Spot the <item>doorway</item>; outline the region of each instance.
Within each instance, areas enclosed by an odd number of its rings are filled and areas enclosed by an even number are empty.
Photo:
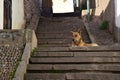
[[[3,29],[11,29],[12,27],[11,28],[12,24],[12,0],[4,0],[4,25]]]
[[[73,0],[52,0],[53,2],[53,7],[52,5],[53,11],[53,13],[69,13],[74,12],[74,7]]]
[[[78,16],[81,17],[81,11],[80,4],[80,0],[52,0],[53,4],[52,8],[53,10],[53,16],[58,17],[56,16],[70,17],[74,17]]]

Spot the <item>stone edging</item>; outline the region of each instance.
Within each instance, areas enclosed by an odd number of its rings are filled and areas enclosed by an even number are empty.
[[[82,17],[84,25],[87,31],[89,37],[92,43],[96,43],[96,42],[91,32],[90,31],[89,24],[87,20],[87,13],[88,15],[87,10],[82,10]],[[90,8],[90,15],[92,11]]]
[[[28,24],[27,28],[32,30],[36,30],[37,27],[39,23],[39,16],[35,15],[34,15],[31,20],[29,26]]]
[[[25,74],[27,69],[27,65],[29,62],[29,60],[32,50],[33,49],[37,47],[37,39],[34,31],[30,30],[27,30],[26,33],[26,37],[27,39],[32,39],[30,40],[25,40],[27,41],[25,46],[23,54],[20,62],[19,63],[18,68],[16,70],[13,80],[24,80],[24,74]],[[31,33],[31,34],[29,33],[30,31]],[[29,37],[31,36],[31,38]],[[32,34],[32,37],[31,35]]]
[[[96,43],[96,42],[91,32],[90,31],[89,27],[89,23],[88,23],[84,21],[83,22],[85,27],[88,33],[90,39],[92,43]]]

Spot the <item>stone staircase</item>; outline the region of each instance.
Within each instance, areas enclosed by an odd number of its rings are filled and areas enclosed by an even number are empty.
[[[71,45],[72,40],[71,39],[71,35],[69,32],[70,30],[68,26],[67,28],[65,27],[62,31],[62,27],[59,27],[61,25],[55,25],[57,28],[53,26],[53,24],[50,22],[48,20],[49,24],[43,25],[39,24],[40,28],[37,29],[36,34],[37,32],[38,42],[38,47],[36,51],[32,54],[30,60],[29,59],[29,64],[27,68],[27,72],[25,75],[25,80],[120,80],[120,46],[117,44],[109,46],[90,47],[78,47],[72,48]],[[51,23],[52,24],[52,28],[51,25]],[[49,25],[48,27],[46,26]]]

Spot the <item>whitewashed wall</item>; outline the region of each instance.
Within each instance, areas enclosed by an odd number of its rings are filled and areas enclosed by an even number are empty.
[[[24,28],[25,21],[24,16],[24,0],[12,0],[12,29],[20,29]]]
[[[3,29],[3,0],[0,0],[0,29]]]
[[[115,0],[115,19],[116,27],[120,28],[120,0]]]
[[[120,42],[120,0],[114,0],[115,2],[114,1],[115,5],[115,27],[116,25],[115,30],[115,37],[119,44]]]
[[[53,4],[53,13],[65,13],[74,12],[73,1],[74,0],[65,0],[67,1],[61,0],[52,0]]]

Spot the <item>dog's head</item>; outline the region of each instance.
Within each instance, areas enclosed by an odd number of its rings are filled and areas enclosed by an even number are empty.
[[[81,41],[82,40],[81,31],[80,30],[76,32],[72,31],[71,30],[73,42],[77,43]]]

